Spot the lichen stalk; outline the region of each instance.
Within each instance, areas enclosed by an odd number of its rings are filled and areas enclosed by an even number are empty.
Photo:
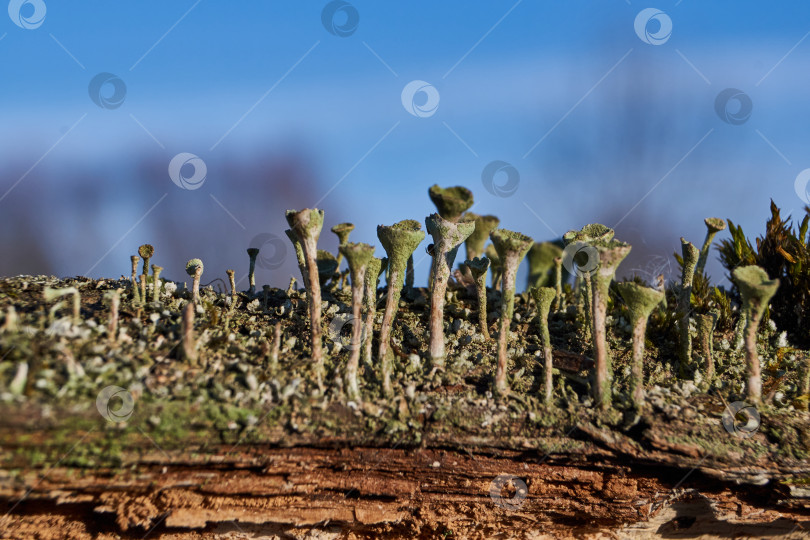
[[[352,334],[349,358],[347,362],[344,383],[347,396],[350,400],[360,400],[360,395],[357,375],[362,344],[362,336],[364,327],[361,310],[363,305],[364,285],[366,271],[374,253],[374,248],[368,244],[358,243],[347,243],[339,248],[341,253],[345,256],[349,267],[351,283],[352,301]]]
[[[425,221],[427,232],[432,236],[434,243],[432,269],[433,282],[431,289],[429,330],[430,334],[429,347],[429,353],[434,366],[443,368],[445,357],[444,322],[444,308],[447,284],[459,245],[473,232],[475,226],[474,222],[454,222],[444,219],[438,212],[428,216]]]
[[[694,245],[682,238],[681,237],[683,262],[682,273],[682,280],[679,298],[678,309],[681,315],[680,320],[679,358],[680,362],[680,373],[682,377],[686,375],[687,368],[691,366],[692,362],[692,347],[690,329],[691,307],[691,297],[693,285],[693,280],[696,266],[700,252]]]
[[[747,321],[744,332],[744,337],[746,353],[746,395],[748,402],[754,405],[760,404],[762,388],[760,363],[757,351],[757,330],[768,303],[779,287],[779,279],[769,279],[767,272],[759,266],[752,265],[737,268],[732,272],[732,276],[739,289],[743,304],[743,308],[747,315]]]
[[[255,278],[255,270],[256,260],[260,250],[257,248],[248,248],[247,253],[249,256],[249,272],[248,276],[249,280],[249,287],[248,294],[251,296],[255,294],[256,289]]]
[[[543,349],[544,363],[544,402],[547,406],[551,403],[553,387],[553,353],[550,338],[550,334],[548,326],[548,318],[551,306],[556,296],[555,289],[547,287],[539,287],[529,290],[537,303],[538,316],[537,320]]]
[[[316,209],[306,209],[299,211],[287,211],[286,217],[291,228],[300,242],[306,263],[307,298],[309,307],[312,356],[314,367],[320,386],[323,373],[322,335],[321,320],[321,293],[317,261],[317,243],[323,224],[323,211]]]
[[[502,292],[501,317],[499,326],[498,349],[498,358],[494,384],[494,390],[497,395],[504,396],[508,394],[509,390],[506,380],[507,362],[507,344],[509,331],[514,309],[515,281],[518,267],[533,243],[531,238],[519,233],[502,229],[497,229],[491,233],[490,237],[502,264]]]
[[[388,276],[386,305],[379,338],[378,358],[381,363],[383,383],[383,390],[386,395],[391,395],[391,368],[389,355],[390,338],[392,327],[399,301],[408,259],[425,236],[420,223],[414,220],[403,220],[391,226],[378,226],[377,231],[378,236],[388,256]]]

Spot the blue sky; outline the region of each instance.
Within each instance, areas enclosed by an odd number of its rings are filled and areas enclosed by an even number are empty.
[[[330,33],[321,22],[326,1],[244,1],[235,5],[221,1],[61,2],[42,0],[47,9],[41,26],[23,29],[6,16],[0,22],[0,116],[0,154],[5,171],[0,180],[0,222],[4,246],[14,246],[14,231],[31,207],[30,241],[43,248],[42,260],[3,262],[2,273],[47,271],[60,275],[118,275],[128,272],[128,258],[142,242],[164,245],[166,274],[179,280],[184,260],[200,255],[213,276],[245,265],[244,249],[257,233],[284,231],[283,208],[319,204],[327,210],[327,227],[346,219],[357,223],[354,239],[377,244],[375,225],[410,218],[422,220],[433,209],[426,193],[429,185],[465,185],[476,193],[476,212],[500,215],[503,226],[545,240],[594,220],[617,226],[617,237],[633,238],[640,254],[627,268],[645,268],[679,247],[679,236],[702,243],[704,216],[731,218],[753,236],[762,232],[771,197],[788,213],[799,214],[804,203],[793,190],[797,173],[809,167],[810,102],[807,98],[810,51],[810,6],[805,2],[639,1],[350,2],[360,19],[355,31],[343,38]],[[173,184],[166,168],[179,152],[191,152],[206,162],[208,174],[201,188],[188,192]],[[520,184],[512,197],[496,197],[483,188],[481,170],[494,159],[511,163],[520,173]],[[432,84],[441,99],[434,114],[418,118],[403,108],[401,90],[414,79]],[[715,111],[715,97],[726,88],[736,88],[752,99],[752,116],[738,126],[724,122]],[[90,98],[87,85],[102,72],[114,74],[127,86],[122,105],[111,110],[97,106]],[[633,28],[637,14],[653,6],[672,21],[672,34],[659,46],[644,42]],[[255,164],[293,160],[303,179],[263,192]],[[282,268],[259,277],[278,286],[297,271],[290,255]],[[322,245],[334,250],[335,238],[325,228]],[[708,269],[719,280],[724,272],[715,262]],[[34,14],[32,4],[22,6],[24,18]],[[656,21],[644,27],[655,35]]]

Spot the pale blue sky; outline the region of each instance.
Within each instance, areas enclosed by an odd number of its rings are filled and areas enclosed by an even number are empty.
[[[805,2],[664,1],[650,4],[632,1],[350,2],[360,18],[355,32],[345,38],[330,34],[321,22],[325,1],[221,1],[61,2],[43,0],[47,10],[41,26],[24,30],[5,15],[0,22],[0,154],[5,171],[0,180],[0,224],[4,246],[15,246],[14,232],[28,206],[34,214],[28,240],[42,246],[44,261],[5,260],[0,267],[3,274],[36,271],[97,276],[127,274],[127,258],[143,241],[172,247],[161,263],[176,280],[186,259],[201,255],[212,277],[245,265],[244,249],[257,233],[284,231],[283,207],[321,204],[327,211],[327,227],[345,219],[357,223],[355,239],[377,244],[374,226],[407,218],[423,220],[433,209],[425,191],[431,184],[464,185],[475,191],[477,212],[500,215],[503,226],[546,240],[596,219],[617,227],[617,237],[631,238],[645,255],[630,265],[639,269],[679,247],[679,235],[701,243],[704,216],[732,217],[751,235],[761,234],[771,196],[787,212],[799,213],[803,204],[792,188],[797,173],[809,167],[810,103],[806,96],[810,75],[810,6]],[[306,171],[307,182],[263,193],[252,173],[262,160],[294,161]],[[170,159],[181,151],[196,154],[206,162],[209,174],[200,190],[185,191],[173,185],[167,170]],[[481,171],[493,159],[509,162],[521,173],[515,195],[501,199],[482,186]],[[431,83],[441,99],[434,115],[416,118],[403,108],[400,92],[413,79]],[[641,9],[656,7],[672,20],[672,33],[663,45],[646,44],[634,31],[634,20]],[[751,118],[739,125],[724,123],[715,111],[715,97],[725,88],[740,88],[753,102]],[[100,72],[114,73],[127,87],[122,106],[102,109],[89,98],[88,84]],[[259,277],[278,286],[297,273],[290,253],[284,267]],[[323,246],[334,250],[334,237],[325,228]],[[23,5],[23,18],[33,15],[33,5]],[[714,263],[709,268],[718,279],[723,271]],[[657,22],[645,27],[655,35]]]

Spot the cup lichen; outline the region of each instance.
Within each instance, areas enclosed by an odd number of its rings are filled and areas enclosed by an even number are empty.
[[[664,292],[644,286],[635,282],[623,282],[616,285],[618,291],[628,308],[632,330],[632,358],[630,378],[630,394],[633,405],[637,412],[642,408],[644,400],[644,387],[643,368],[645,348],[646,330],[649,317],[652,312],[664,300]]]
[[[362,343],[361,343],[364,326],[361,311],[363,303],[365,274],[374,254],[374,247],[364,243],[344,243],[339,249],[341,254],[346,258],[350,273],[352,300],[352,334],[349,358],[347,362],[344,381],[347,397],[351,400],[359,400],[360,394],[357,376]]]
[[[425,221],[427,233],[433,237],[433,261],[431,271],[433,278],[430,300],[430,315],[429,330],[430,334],[429,353],[434,366],[443,367],[445,355],[444,324],[444,305],[448,279],[459,247],[464,240],[471,234],[475,227],[475,222],[455,222],[444,219],[440,214],[434,213],[427,217]]]
[[[755,264],[736,268],[731,274],[738,287],[747,317],[745,332],[746,366],[746,397],[751,404],[756,405],[760,403],[762,390],[760,360],[757,351],[757,330],[768,303],[776,292],[780,283],[780,279],[770,279],[766,271]]]
[[[491,261],[486,257],[482,257],[465,261],[464,265],[469,269],[476,285],[478,314],[479,329],[485,341],[489,341],[490,337],[488,329],[487,318],[487,290],[486,285],[487,271]]]
[[[324,214],[322,210],[308,208],[299,211],[289,210],[285,214],[287,221],[300,243],[306,264],[306,271],[307,299],[309,307],[312,356],[314,367],[320,386],[323,373],[322,337],[321,318],[321,293],[317,260],[317,244],[323,224]]]
[[[501,317],[499,327],[497,368],[494,383],[494,390],[497,395],[504,396],[509,392],[506,379],[507,363],[507,341],[514,308],[515,282],[518,267],[530,248],[533,242],[532,238],[517,232],[504,229],[496,229],[489,235],[501,261],[503,272],[501,290],[502,294],[501,307]]]
[[[556,296],[556,289],[548,287],[536,287],[529,290],[537,305],[538,315],[537,319],[542,343],[544,360],[544,402],[547,406],[551,403],[553,386],[553,355],[548,324],[548,318],[551,306]]]
[[[383,377],[383,389],[386,395],[391,394],[389,346],[391,331],[399,301],[408,259],[425,237],[425,232],[421,230],[421,224],[414,220],[404,220],[390,226],[378,225],[377,230],[377,235],[388,256],[388,276],[386,305],[379,338],[378,358],[382,365]]]

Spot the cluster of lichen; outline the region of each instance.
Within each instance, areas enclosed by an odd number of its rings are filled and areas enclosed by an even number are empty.
[[[185,268],[193,283],[184,297],[168,296],[179,316],[175,348],[177,358],[203,370],[208,362],[211,329],[224,323],[226,335],[240,316],[239,309],[267,315],[261,324],[244,332],[261,336],[261,356],[276,368],[284,351],[295,358],[286,368],[305,366],[317,393],[333,392],[356,404],[376,395],[391,397],[413,392],[396,384],[402,375],[423,369],[426,379],[457,380],[458,340],[449,342],[460,318],[474,321],[469,331],[478,364],[487,368],[486,378],[495,396],[532,392],[548,406],[570,397],[570,381],[585,385],[593,403],[604,411],[620,403],[637,412],[644,407],[646,382],[658,367],[650,362],[648,324],[657,341],[671,338],[677,361],[663,347],[657,347],[658,361],[672,362],[679,377],[693,379],[705,390],[714,389],[719,368],[732,375],[740,365],[745,368],[744,394],[753,404],[762,401],[761,344],[758,333],[770,301],[785,275],[774,276],[749,262],[758,255],[731,225],[737,262],[726,252],[722,258],[732,272],[733,292],[709,285],[704,270],[714,236],[726,227],[722,219],[706,219],[707,235],[700,250],[682,238],[681,279],[665,290],[662,281],[652,287],[636,278],[617,283],[617,269],[632,247],[614,238],[613,229],[593,223],[551,242],[537,242],[522,233],[501,228],[499,218],[468,213],[473,203],[472,193],[465,188],[432,186],[428,192],[438,211],[426,217],[424,231],[419,220],[406,220],[377,227],[377,236],[386,258],[375,258],[375,246],[348,241],[353,225],[345,222],[331,227],[339,241],[338,256],[317,248],[325,217],[321,209],[287,211],[288,235],[294,246],[304,290],[255,288],[255,266],[260,249],[248,248],[249,289],[237,292],[232,269],[227,272],[231,291],[227,298],[213,299],[200,288],[204,262],[192,258]],[[131,278],[105,295],[109,304],[108,335],[113,343],[120,336],[118,308],[125,301],[138,320],[164,312],[165,281],[159,277],[161,268],[152,264],[152,276],[146,272],[155,248],[145,244],[133,258]],[[593,358],[594,366],[585,380],[564,377],[553,360],[562,340],[561,333],[576,335],[580,351]],[[427,289],[413,287],[414,253],[425,238],[425,230],[433,238],[428,248],[432,261]],[[731,349],[716,366],[714,344],[735,319],[742,358]],[[337,312],[351,313],[351,337],[339,347],[332,328]],[[301,329],[291,330],[280,322],[305,299],[308,321]],[[45,289],[43,298],[49,303],[71,293],[74,298],[73,320],[80,318],[78,289]],[[427,318],[417,322],[400,314],[402,294],[410,307],[429,306]],[[523,258],[529,259],[528,287],[519,295],[515,278]],[[520,353],[529,334],[540,342],[538,354],[527,363]],[[806,260],[806,242],[793,245],[785,260]],[[285,347],[285,342],[293,335],[306,336],[307,346]],[[465,244],[467,258],[454,269],[460,244]],[[795,389],[793,398],[808,393],[807,376],[802,374],[803,387]],[[629,357],[619,342],[629,336],[633,347]],[[788,276],[802,275],[799,262],[787,269]],[[377,281],[384,273],[387,281],[381,299]],[[20,375],[9,384],[15,394],[20,394]],[[627,369],[616,379],[616,358]],[[10,310],[3,327],[14,324]],[[593,261],[581,260],[582,253],[589,253]],[[407,340],[412,352],[401,352]],[[524,328],[527,315],[535,323]],[[466,303],[476,308],[465,315]],[[349,301],[351,308],[333,307]],[[799,234],[806,235],[807,218]],[[628,321],[620,330],[616,320]],[[145,262],[138,276],[139,258]],[[515,304],[522,306],[517,319]],[[350,291],[343,290],[348,277]]]

